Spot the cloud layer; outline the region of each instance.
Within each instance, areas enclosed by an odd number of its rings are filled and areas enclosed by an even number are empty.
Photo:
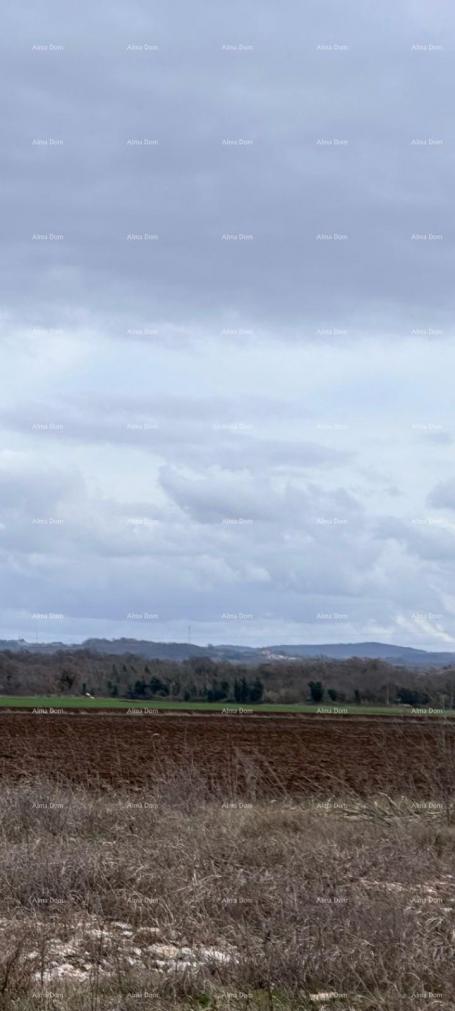
[[[95,634],[187,639],[189,624],[195,641],[262,643],[378,639],[443,649],[455,642],[454,559],[455,462],[453,452],[453,132],[451,111],[455,17],[447,5],[373,3],[293,2],[282,10],[236,2],[214,10],[195,4],[81,5],[71,13],[51,1],[7,12],[2,55],[12,90],[9,118],[3,125],[2,303],[1,344],[4,384],[0,413],[0,531],[2,635],[71,640]]]

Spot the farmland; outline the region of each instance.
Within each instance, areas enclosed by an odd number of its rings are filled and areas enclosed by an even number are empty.
[[[256,715],[236,711],[216,713],[157,711],[133,708],[127,713],[46,710],[5,712],[0,717],[0,776],[19,777],[32,768],[35,773],[56,775],[73,783],[122,783],[145,787],[152,782],[156,768],[172,762],[182,769],[192,768],[195,774],[228,794],[231,788],[250,789],[253,782],[258,796],[297,795],[320,792],[341,793],[347,790],[362,794],[380,789],[395,793],[424,792],[431,780],[433,795],[439,775],[441,791],[447,787],[447,776],[453,776],[455,725],[452,721],[374,717],[356,718],[322,715]]]
[[[455,907],[453,868],[455,775],[455,719],[453,711],[434,707],[262,703],[256,705],[164,699],[142,700],[71,694],[4,695],[0,696],[0,864],[2,868],[0,934],[0,1006],[7,1011],[86,1011],[220,1011],[418,1011],[455,1010],[453,1002],[452,923]]]
[[[371,716],[455,718],[455,709],[448,709],[425,706],[393,705],[341,704],[337,705],[296,703],[282,704],[278,703],[244,704],[240,706],[228,702],[180,701],[172,701],[160,699],[139,701],[122,698],[73,696],[61,695],[0,695],[0,709],[21,709],[25,710],[43,708],[73,710],[107,710],[123,712],[132,709],[156,711],[232,713],[281,714],[281,713],[332,716]]]
[[[221,1011],[329,1011],[454,1011],[453,920],[455,909],[453,850],[455,721],[390,717],[155,711],[144,707],[123,711],[35,709],[0,713],[0,849],[2,914],[0,918],[0,1005],[7,1011],[86,1011]]]
[[[418,1011],[455,1010],[452,931],[455,906],[453,853],[455,722],[449,718],[370,714],[362,707],[346,714],[287,706],[283,712],[227,706],[213,708],[106,700],[44,696],[4,698],[0,718],[0,818],[1,824],[0,1006],[7,1011],[86,1011],[216,1011],[316,1011]]]

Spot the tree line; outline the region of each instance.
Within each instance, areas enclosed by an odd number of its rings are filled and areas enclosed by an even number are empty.
[[[25,650],[21,652],[0,651],[0,693],[9,695],[38,694],[94,695],[128,699],[165,699],[181,701],[193,701],[249,703],[312,703],[403,704],[449,708],[455,708],[455,667],[434,668],[413,670],[370,659],[335,660],[319,658],[311,658],[294,661],[273,661],[250,665],[195,656],[183,661],[154,659],[147,661],[134,655],[121,656],[97,653],[86,650],[45,654]]]

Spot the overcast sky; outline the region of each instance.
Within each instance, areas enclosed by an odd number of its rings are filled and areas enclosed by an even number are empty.
[[[448,1],[293,0],[283,5],[254,0],[221,4],[160,0],[152,4],[83,1],[73,6],[37,1],[5,9],[2,60],[11,100],[1,126],[2,188],[0,487],[1,637],[74,641],[93,635],[179,640],[198,642],[259,644],[379,640],[434,649],[455,649],[454,158],[455,12]]]

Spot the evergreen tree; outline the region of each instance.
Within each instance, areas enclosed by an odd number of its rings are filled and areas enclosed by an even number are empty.
[[[324,689],[320,681],[309,681],[309,687],[310,691],[311,701],[315,703],[320,703],[323,699]]]
[[[242,677],[240,684],[240,703],[244,703],[248,702],[249,694],[249,688],[248,683],[245,677]]]
[[[259,703],[263,700],[264,687],[262,681],[257,677],[254,681],[249,684],[249,701],[252,703]]]

